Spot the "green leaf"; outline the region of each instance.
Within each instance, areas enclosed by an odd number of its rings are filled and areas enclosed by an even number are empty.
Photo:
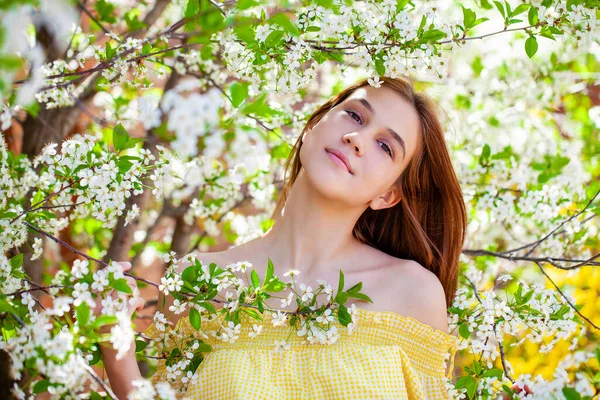
[[[42,393],[47,391],[50,386],[50,381],[46,379],[44,379],[36,382],[33,388],[33,393],[36,394]]]
[[[92,390],[90,393],[90,400],[105,400],[106,398],[98,393]]]
[[[341,305],[339,307],[337,317],[338,315],[338,321],[339,321],[341,325],[346,326],[353,321],[345,306]]]
[[[119,123],[113,130],[113,144],[115,151],[120,151],[124,149],[126,143],[130,140],[130,136],[123,126]]]
[[[530,35],[528,39],[526,40],[525,45],[525,50],[529,58],[532,58],[538,50],[538,44],[536,39],[534,35]]]
[[[89,320],[89,319],[91,312],[90,308],[87,303],[83,302],[85,303],[80,304],[76,309],[77,324],[81,327],[86,326]]]
[[[520,4],[520,5],[516,7],[516,8],[512,13],[511,17],[514,17],[530,9],[530,5],[528,4]]]
[[[464,323],[459,325],[459,335],[465,339],[469,339],[471,333],[468,328],[468,324]]]
[[[89,361],[89,365],[94,365],[98,363],[102,358],[102,354],[98,344],[94,344],[92,347],[92,359]]]
[[[40,190],[38,190],[35,194],[31,202],[31,205],[35,205],[41,202],[42,201],[44,197],[44,193]]]
[[[489,2],[488,0],[481,0],[481,6],[485,9],[492,9],[493,7]]]
[[[359,282],[350,288],[346,291],[347,293],[356,292],[360,292],[360,291],[362,288],[362,282]]]
[[[135,347],[135,352],[139,352],[144,350],[147,347],[148,343],[142,340],[138,340],[140,339],[136,340],[135,339],[136,349]]]
[[[475,373],[476,375],[480,375],[482,371],[482,368],[480,363],[476,361],[473,361],[472,364],[472,369]]]
[[[189,320],[191,325],[197,330],[199,330],[201,326],[201,320],[200,315],[197,309],[192,307],[189,312]]]
[[[344,285],[344,275],[341,269],[339,275],[338,287],[337,292],[339,293],[343,291]]]
[[[568,0],[566,6],[566,10],[568,11],[572,11],[572,8],[582,3],[582,0]]]
[[[581,395],[574,389],[569,387],[564,387],[563,389],[562,387],[562,392],[566,399],[569,400],[579,400],[581,399]]]
[[[142,48],[142,55],[146,55],[147,54],[151,51],[152,47],[153,46],[149,43],[145,43]]]
[[[273,277],[274,273],[274,267],[271,259],[269,257],[268,259],[268,263],[266,273],[264,280],[264,284],[268,284]]]
[[[113,49],[110,44],[110,42],[106,42],[106,44],[105,49],[106,47],[105,53],[106,59],[109,60],[113,58],[116,54],[116,49]]]
[[[244,10],[250,8],[259,4],[259,2],[255,0],[239,0],[235,3],[235,7],[239,10]]]
[[[123,148],[123,150],[124,150],[135,147],[138,143],[140,143],[144,142],[145,139],[141,138],[130,138],[125,144]]]
[[[375,69],[378,75],[380,76],[384,76],[386,72],[386,71],[383,59],[377,58],[375,61]]]
[[[482,165],[486,164],[490,157],[491,153],[491,149],[489,145],[487,144],[485,144],[483,148],[479,159],[479,163]]]
[[[22,67],[24,64],[22,57],[14,55],[6,55],[4,54],[0,56],[0,70],[16,70]]]
[[[282,13],[275,14],[275,16],[268,20],[269,23],[278,25],[282,27],[285,31],[295,36],[299,36],[300,33],[297,27],[286,15]]]
[[[504,2],[505,4],[506,14],[509,18],[512,14],[511,8],[509,3],[505,0]]]
[[[211,345],[200,340],[198,340],[199,347],[197,348],[195,353],[203,353],[210,352],[212,349]]]
[[[185,268],[181,275],[182,280],[185,282],[191,283],[195,283],[198,278],[197,274],[196,273],[196,267],[194,266],[190,266],[186,268]]]
[[[417,31],[418,33],[422,32],[423,29],[426,23],[426,17],[424,14],[421,19],[419,27]]]
[[[199,302],[198,305],[209,311],[211,313],[216,313],[216,309],[214,305],[212,303],[206,302]]]
[[[131,294],[133,293],[132,289],[125,278],[120,278],[115,280],[111,286],[118,291],[124,293]]]
[[[232,104],[236,109],[240,104],[245,101],[248,95],[248,85],[244,83],[244,84],[238,82],[234,82],[230,87],[230,93]]]
[[[104,0],[98,0],[95,5],[96,10],[100,16],[99,21],[106,21],[112,23],[117,22],[114,16],[111,15],[114,10],[115,6],[111,3]]]
[[[282,41],[284,33],[286,33],[282,30],[274,30],[269,34],[265,40],[265,45],[268,47],[275,47],[279,46]]]
[[[474,24],[470,27],[472,28],[484,22],[489,20],[489,18],[483,17],[478,19],[473,23]]]
[[[472,26],[476,19],[476,13],[471,10],[462,6],[463,16],[463,22],[465,30],[465,31],[472,27]]]
[[[124,14],[124,19],[130,31],[135,31],[146,28],[148,26],[139,20],[139,9],[133,9],[128,12]]]
[[[129,171],[133,165],[128,159],[122,157],[118,159],[117,164],[118,169],[121,174],[123,174]]]
[[[335,301],[341,305],[345,304],[349,296],[346,292],[338,292],[335,298]]]
[[[504,160],[508,160],[513,156],[518,159],[514,153],[513,154],[512,146],[508,145],[501,151],[491,156],[491,159],[495,160],[504,159]]]
[[[321,6],[327,9],[331,9],[333,6],[333,0],[316,0],[315,3],[316,5]]]
[[[494,5],[495,4],[497,8],[500,12],[502,14],[503,18],[506,18],[506,15],[504,10],[504,6],[498,1],[494,1]]]
[[[328,59],[333,60],[340,63],[344,62],[344,57],[342,53],[334,52],[325,52],[324,54]]]
[[[457,380],[456,387],[458,389],[466,388],[468,397],[471,399],[474,397],[477,385],[477,383],[476,379],[471,376],[463,376]]]
[[[187,0],[187,2],[185,8],[184,14],[186,18],[192,17],[199,13],[200,9],[200,4],[199,0]]]
[[[373,302],[366,294],[360,293],[352,293],[346,292],[346,293],[348,297],[360,299],[368,302],[373,303]]]
[[[93,328],[98,328],[105,325],[110,325],[115,323],[119,321],[118,320],[116,316],[112,315],[101,315],[95,319],[93,323]]]
[[[268,292],[279,292],[287,288],[286,284],[275,277],[275,278],[264,287],[264,290]]]
[[[14,270],[21,267],[23,265],[23,261],[24,257],[23,253],[20,253],[11,258],[9,262],[10,265],[12,270]]]
[[[255,33],[251,27],[252,26],[235,26],[233,30],[236,36],[243,42],[248,43],[246,44],[256,43],[255,34]]]
[[[530,290],[523,296],[522,300],[522,304],[526,303],[530,302],[529,301],[532,297],[534,293],[534,289]]]
[[[11,313],[16,314],[17,312],[17,310],[9,303],[4,298],[0,298],[0,313]]]
[[[504,373],[502,369],[497,368],[493,368],[484,372],[483,377],[495,377],[499,380],[501,381]]]
[[[250,276],[251,274],[251,280],[254,287],[254,288],[258,288],[261,286],[260,283],[260,278],[259,278],[257,273],[256,270],[252,270]]]
[[[538,11],[536,7],[531,7],[529,8],[528,17],[528,21],[531,26],[536,25],[538,22]]]
[[[426,42],[424,43],[431,42],[435,42],[440,40],[446,37],[446,33],[440,30],[436,29],[432,29],[423,33],[421,37],[420,36],[421,41]]]

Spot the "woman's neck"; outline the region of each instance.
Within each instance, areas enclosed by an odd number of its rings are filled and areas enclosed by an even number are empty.
[[[347,204],[337,203],[320,195],[306,180],[306,176],[301,172],[292,186],[285,206],[281,213],[275,217],[275,224],[261,239],[263,249],[274,263],[278,270],[297,269],[306,275],[318,269],[322,273],[324,269],[332,268],[336,270],[340,268],[339,262],[347,259],[360,243],[352,234],[353,229],[363,210],[349,208]]]

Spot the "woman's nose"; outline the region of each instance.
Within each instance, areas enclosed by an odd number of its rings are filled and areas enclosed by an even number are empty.
[[[343,142],[352,146],[354,150],[359,156],[362,155],[362,148],[363,150],[362,142],[360,136],[357,132],[353,132],[355,133],[349,133],[343,136]]]

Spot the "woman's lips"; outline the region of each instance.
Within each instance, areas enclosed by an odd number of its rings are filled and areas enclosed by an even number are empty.
[[[344,169],[349,173],[350,173],[346,165],[339,157],[332,153],[328,151],[326,151],[329,158],[337,165]]]

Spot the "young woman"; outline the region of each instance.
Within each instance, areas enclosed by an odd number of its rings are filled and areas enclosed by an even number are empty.
[[[430,399],[447,398],[445,360],[450,349],[452,358],[456,339],[448,333],[447,312],[457,288],[458,260],[465,236],[466,214],[461,190],[451,163],[436,109],[426,95],[415,92],[411,80],[382,78],[383,85],[376,89],[363,80],[347,88],[320,107],[310,118],[290,155],[283,195],[274,214],[275,225],[261,237],[222,252],[196,255],[205,264],[214,262],[221,266],[243,260],[248,260],[262,277],[269,257],[279,277],[291,268],[300,271],[297,281],[316,287],[317,278],[336,285],[340,268],[344,272],[347,287],[362,281],[363,290],[374,302],[356,301],[358,321],[353,334],[344,334],[334,345],[301,345],[301,338],[291,338],[288,352],[275,352],[273,342],[288,337],[288,329],[273,327],[265,317],[263,333],[252,340],[243,332],[234,344],[215,344],[198,369],[198,380],[187,387],[187,397],[201,399]],[[116,361],[110,349],[103,349],[106,367],[112,387],[122,399],[132,389],[131,380],[141,377],[132,351],[127,359]],[[166,379],[164,362],[153,377],[154,382]],[[271,299],[270,308],[279,309],[279,299]],[[186,315],[179,314],[169,318],[173,324]],[[179,327],[192,329],[186,319],[182,319]],[[146,333],[152,337],[158,332],[151,326]],[[168,296],[165,311],[166,316],[172,299]]]

